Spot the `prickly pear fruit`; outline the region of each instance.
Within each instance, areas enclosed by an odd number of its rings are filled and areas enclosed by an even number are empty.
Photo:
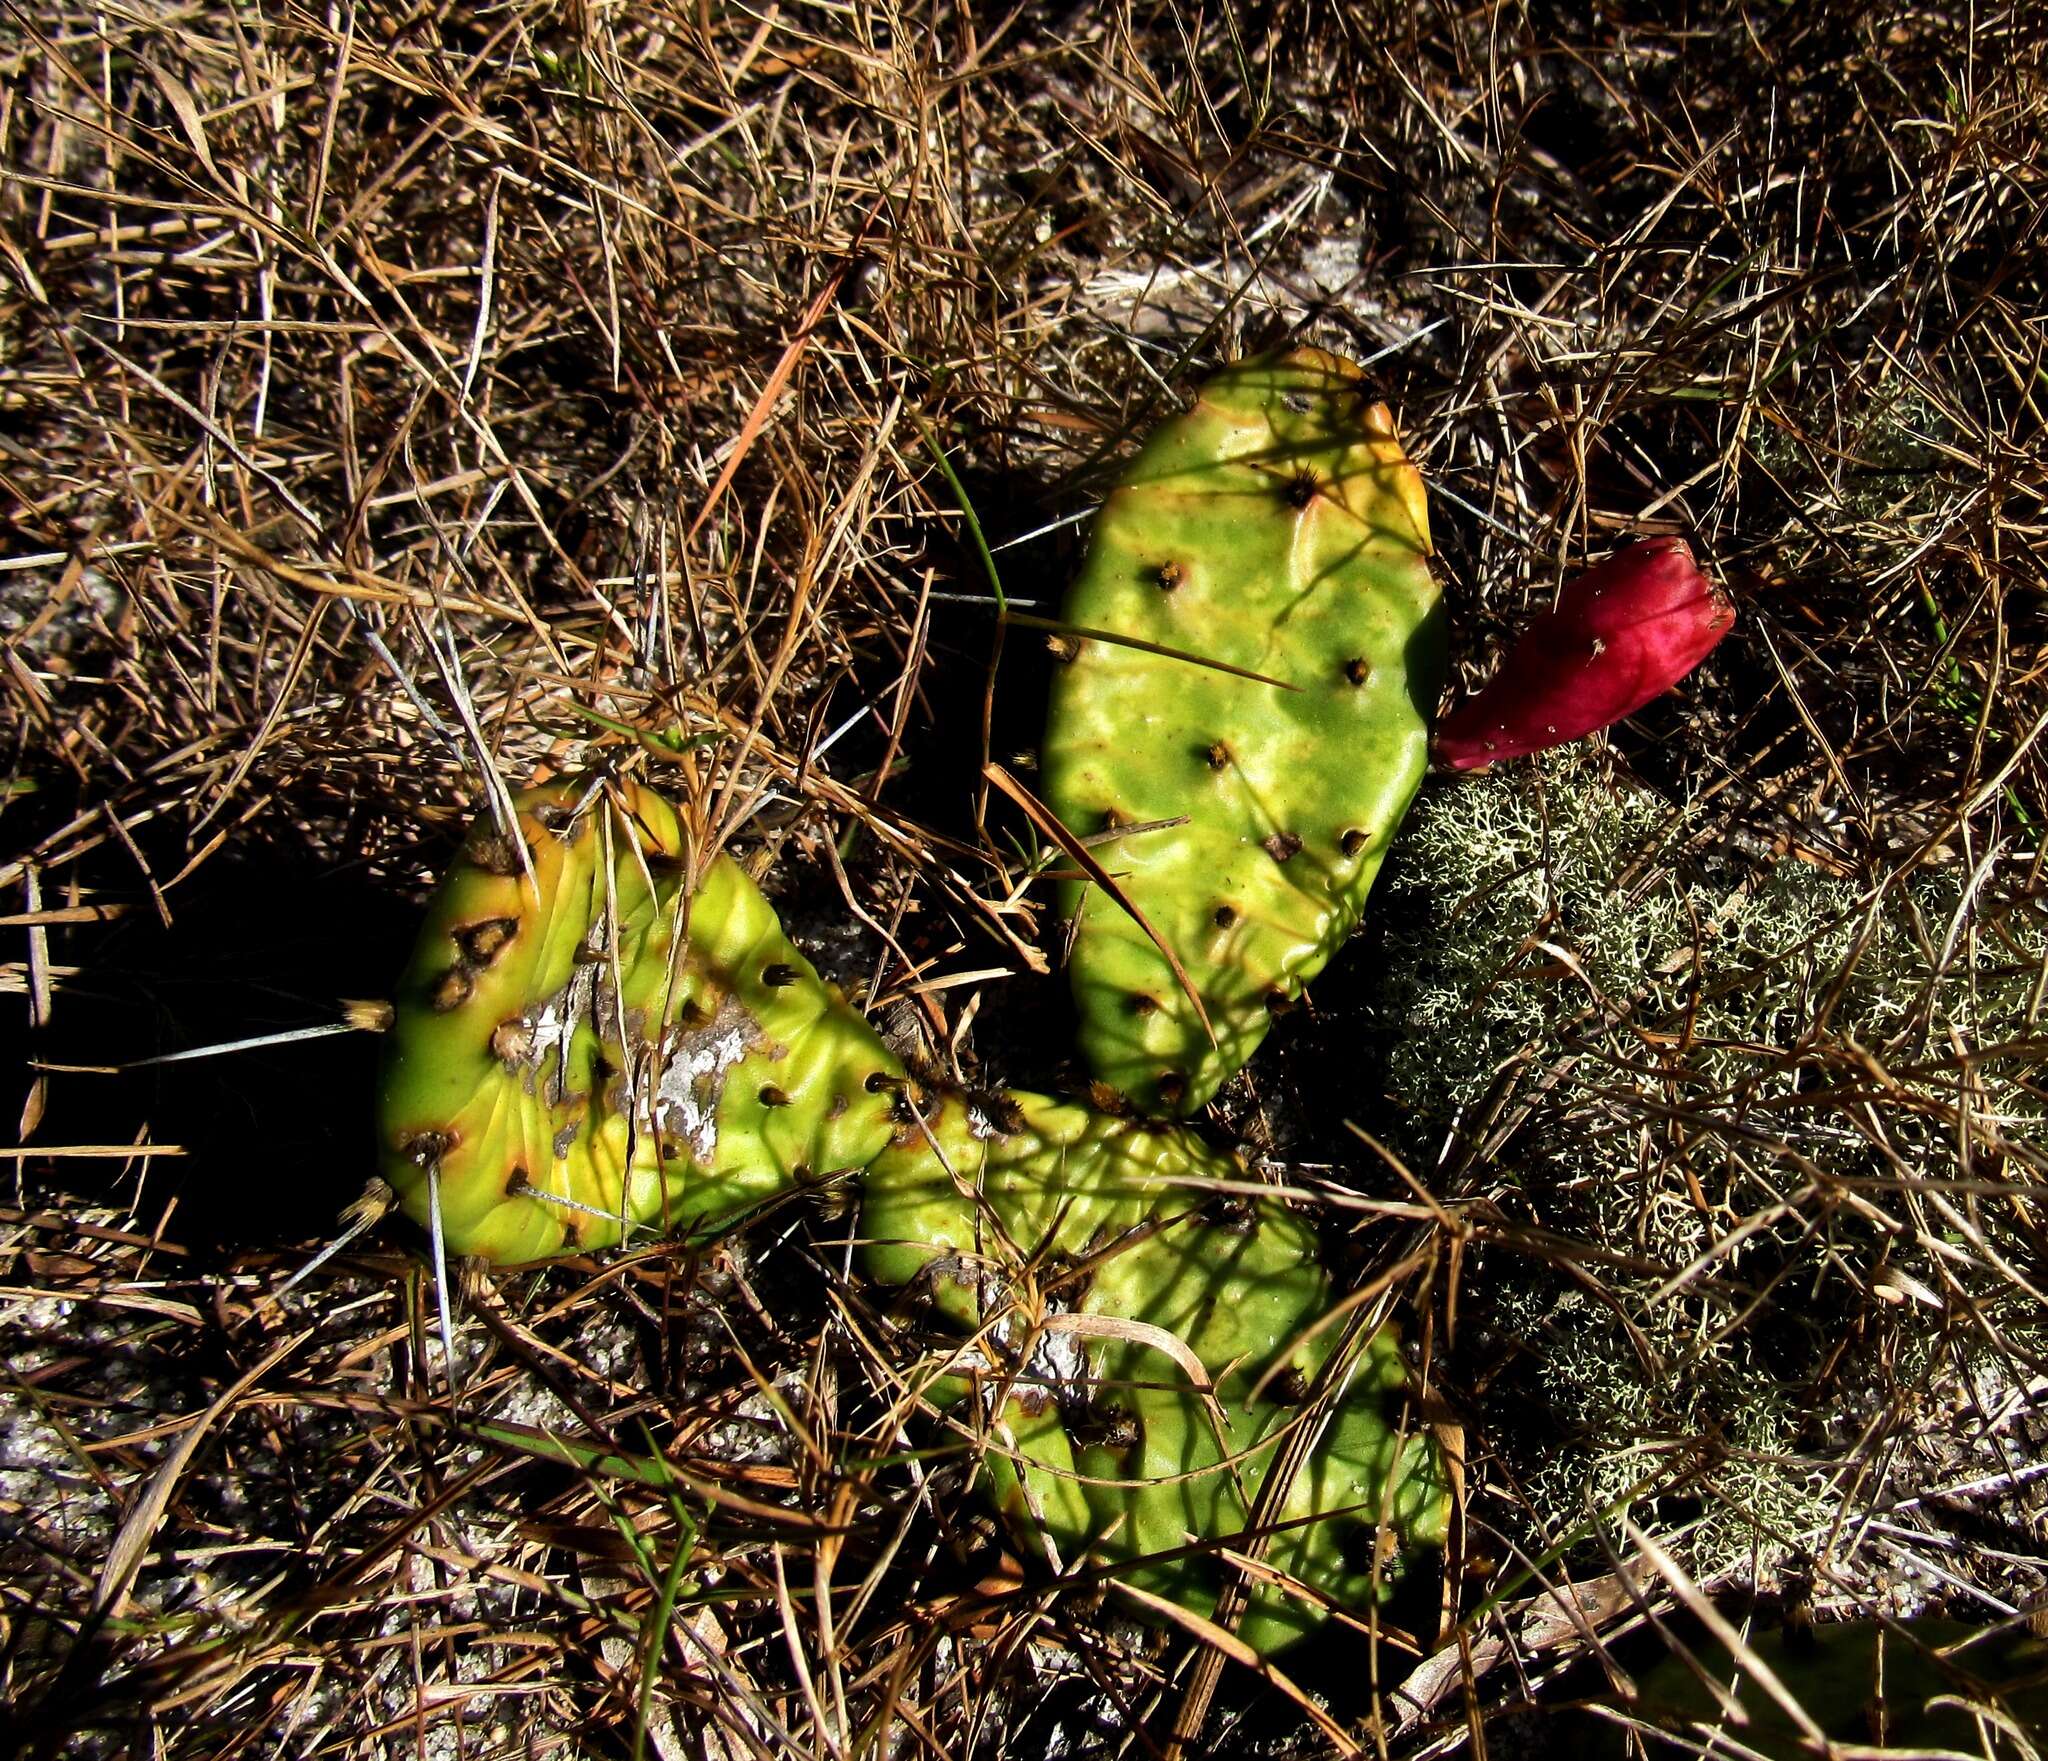
[[[963,1402],[990,1489],[1028,1553],[1064,1568],[1092,1558],[1138,1586],[1206,1613],[1225,1579],[1217,1546],[1244,1547],[1265,1478],[1292,1425],[1325,1425],[1278,1508],[1265,1560],[1298,1588],[1258,1587],[1238,1629],[1248,1644],[1270,1650],[1314,1627],[1328,1606],[1362,1607],[1398,1575],[1397,1564],[1372,1571],[1381,1539],[1418,1546],[1442,1541],[1449,1509],[1443,1462],[1405,1395],[1407,1376],[1390,1328],[1375,1335],[1325,1415],[1304,1403],[1341,1329],[1309,1333],[1335,1300],[1307,1223],[1268,1200],[1244,1194],[1245,1170],[1180,1127],[1150,1128],[1042,1097],[1009,1093],[988,1104],[952,1096],[906,1126],[868,1170],[860,1228],[867,1274],[915,1293],[958,1340],[929,1392],[941,1404]]]
[[[1161,939],[1176,952],[1208,1017],[1208,1029],[1150,934],[1099,888],[1076,883],[1064,901],[1076,922],[1070,966],[1083,1054],[1096,1074],[1150,1115],[1194,1111],[1239,1067],[1355,926],[1383,856],[1423,774],[1442,651],[1422,483],[1355,365],[1314,350],[1236,364],[1206,383],[1193,408],[1157,431],[1098,514],[1086,564],[1065,602],[1065,621],[1257,673],[1280,686],[1097,637],[1062,638],[1041,763],[1048,805],[1077,836],[1132,829],[1092,849]]]
[[[1564,586],[1555,608],[1529,624],[1488,686],[1447,713],[1434,735],[1433,756],[1453,769],[1465,769],[1560,745],[1620,721],[1669,689],[1698,665],[1733,625],[1733,605],[1699,571],[1683,539],[1668,537],[1633,543]]]
[[[484,825],[472,834],[433,901],[412,962],[398,989],[380,1099],[385,1174],[410,1216],[425,1224],[436,1206],[449,1251],[504,1262],[617,1243],[632,1229],[684,1232],[723,1223],[809,1178],[864,1165],[888,1142],[896,1060],[784,936],[772,910],[737,864],[722,856],[705,866],[693,895],[684,891],[685,833],[672,807],[645,788],[552,783],[516,798],[516,840]]]

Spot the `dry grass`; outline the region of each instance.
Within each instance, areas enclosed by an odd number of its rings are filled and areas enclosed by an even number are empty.
[[[888,11],[882,7],[8,7],[0,24],[0,459],[9,965],[35,1039],[0,1292],[0,1662],[19,1740],[41,1753],[1149,1754],[1202,1678],[1197,1649],[1013,1573],[959,1475],[902,1425],[830,1212],[782,1212],[731,1245],[468,1282],[451,1381],[419,1261],[372,1234],[280,1296],[366,1168],[368,1053],[351,1037],[118,1076],[78,1069],[310,1022],[387,981],[450,831],[489,790],[618,738],[576,712],[708,737],[665,775],[773,878],[800,936],[899,1037],[972,1075],[1055,1083],[1067,1030],[1017,818],[977,778],[1035,738],[1037,636],[1000,632],[943,452],[992,542],[1086,511],[1106,469],[1206,364],[1293,336],[1372,358],[1433,487],[1444,578],[1471,665],[1575,562],[1620,531],[1685,530],[1738,593],[1743,624],[1686,697],[1654,706],[1591,768],[1515,771],[1419,809],[1417,845],[1471,861],[1405,871],[1378,933],[1223,1101],[1228,1123],[1370,1195],[1395,1190],[1342,1117],[1401,1142],[1448,1210],[1405,1303],[1475,1444],[1469,1516],[1448,1605],[1468,1618],[1403,1706],[1397,1648],[1303,1674],[1366,1745],[1424,1754],[1507,1736],[1519,1701],[1636,1616],[1611,1567],[1668,1603],[1674,1578],[1836,1611],[2038,1611],[2044,1592],[2043,814],[2048,34],[2028,7],[1609,9],[1331,7]],[[1202,1740],[1311,1750],[1325,1740],[1230,1671]],[[1487,1030],[1414,1067],[1386,1028],[1456,984]],[[1049,601],[1075,556],[1071,524],[996,555],[1011,594]],[[1563,1573],[1595,1581],[1584,1629],[1527,1600]],[[610,1467],[545,1459],[543,1431],[618,1453]],[[1377,1102],[1356,1079],[1363,1042],[1398,1089]],[[1364,1264],[1415,1244],[1361,1233]]]

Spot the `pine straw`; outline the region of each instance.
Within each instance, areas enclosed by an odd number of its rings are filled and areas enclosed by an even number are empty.
[[[1711,1081],[1667,1080],[1693,1004],[1588,982],[1509,1044],[1476,1112],[1359,1091],[1355,970],[1225,1098],[1224,1118],[1358,1191],[1403,1190],[1341,1125],[1405,1131],[1441,1204],[1403,1303],[1473,1441],[1470,1505],[1451,1601],[1471,1618],[1407,1706],[1382,1698],[1411,1660],[1361,1636],[1319,1688],[1366,1744],[1443,1750],[1633,1618],[1609,1567],[1669,1595],[1614,1511],[1564,1496],[1573,1441],[1501,1329],[1583,1299],[1644,1346],[1820,1308],[1853,1344],[1854,1377],[1770,1364],[1819,1532],[1751,1523],[1745,1560],[1684,1551],[1724,1484],[1726,1410],[1638,1406],[1589,1455],[1640,1454],[1633,1505],[1679,1572],[1835,1612],[2025,1609],[2043,1596],[2042,761],[2048,84],[2027,9],[1757,8],[1534,25],[1518,11],[1337,7],[985,14],[833,8],[65,8],[10,9],[0,76],[5,675],[10,966],[48,1063],[98,1064],[320,1019],[385,981],[450,833],[493,790],[624,743],[574,712],[709,738],[659,774],[784,891],[800,931],[895,1033],[968,1074],[1053,1083],[1065,1030],[1024,822],[975,779],[1032,737],[1035,637],[1012,631],[991,721],[983,701],[999,628],[943,451],[992,542],[1086,511],[1115,459],[1209,364],[1295,337],[1372,358],[1433,487],[1443,573],[1470,671],[1566,571],[1625,532],[1686,531],[1739,595],[1742,626],[1694,688],[1614,736],[1613,788],[1672,804],[1591,888],[1595,903],[1807,866],[1921,945],[1933,977],[1881,1046],[1853,1038],[1837,1008],[1869,938],[1826,941]],[[1067,1754],[1162,1739],[1214,1668],[1102,1595],[1018,1576],[949,1456],[905,1413],[879,1319],[844,1275],[844,1215],[785,1210],[731,1244],[465,1282],[451,1379],[421,1264],[387,1227],[278,1296],[370,1161],[356,1040],[142,1078],[43,1070],[31,1088],[6,1235],[5,1694],[34,1745],[211,1753]],[[1575,951],[1540,899],[1503,927],[1500,973],[1561,996]],[[1205,1725],[1215,1744],[1323,1742],[1232,1668]],[[1074,557],[1072,526],[993,559],[1042,611]],[[1596,1579],[1584,1629],[1527,1600],[1563,1573]],[[1631,1194],[1619,1219],[1564,1148],[1593,1141]],[[1913,921],[1903,902],[1927,875],[1954,876],[1945,921]],[[550,1435],[641,1462],[635,1472],[545,1459]],[[1958,974],[2007,998],[1992,1027],[1943,987]],[[1360,1230],[1361,1278],[1416,1245]],[[1816,1132],[1856,1151],[1826,1168],[1799,1146]]]

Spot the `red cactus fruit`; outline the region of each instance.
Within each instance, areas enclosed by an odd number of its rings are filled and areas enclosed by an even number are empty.
[[[1677,683],[1704,659],[1734,623],[1734,605],[1701,574],[1684,540],[1667,536],[1631,544],[1565,586],[1555,608],[1529,625],[1489,685],[1445,715],[1433,738],[1433,754],[1439,762],[1459,771],[1564,744],[1623,719]]]

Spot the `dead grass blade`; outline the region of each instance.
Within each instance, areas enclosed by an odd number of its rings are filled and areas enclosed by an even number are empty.
[[[1001,765],[992,763],[984,768],[984,777],[1024,812],[1038,831],[1062,849],[1145,933],[1168,963],[1212,1045],[1216,1043],[1215,1033],[1204,1005],[1176,952],[1159,934],[1136,905],[1081,841]]]

